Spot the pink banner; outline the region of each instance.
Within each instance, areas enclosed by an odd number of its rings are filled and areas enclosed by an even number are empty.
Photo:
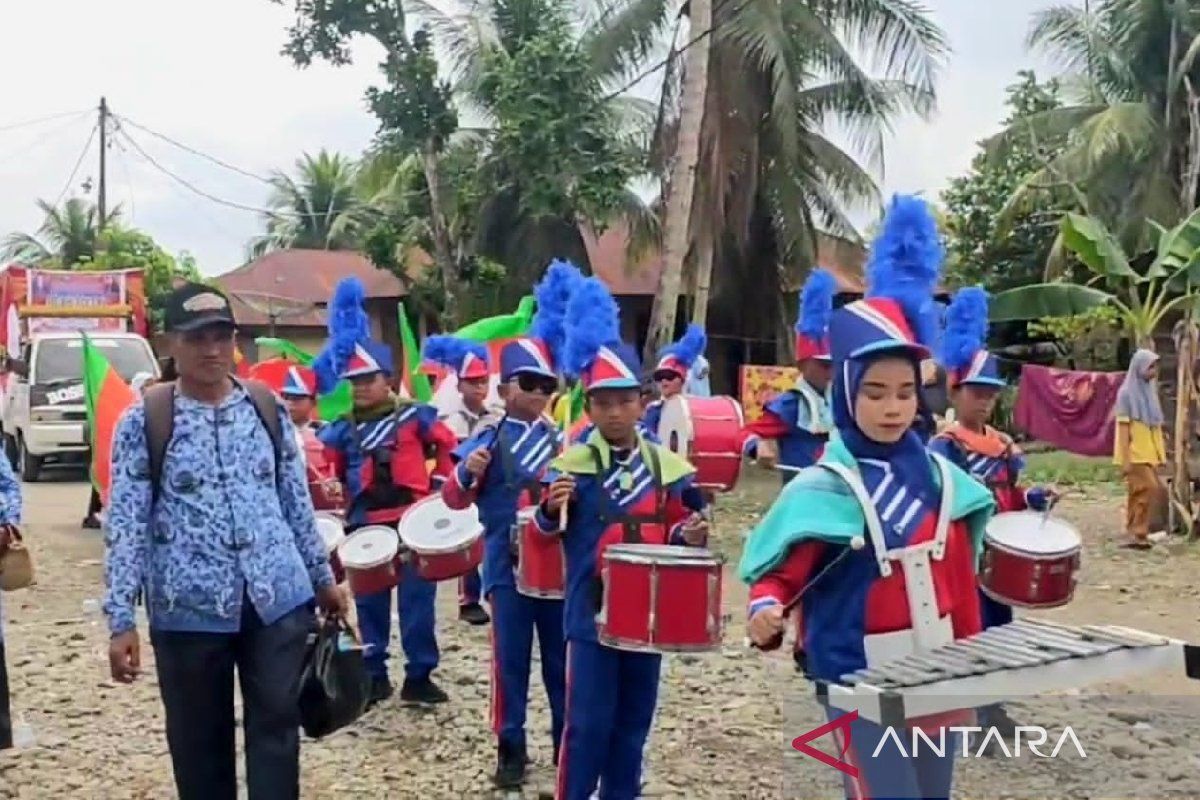
[[[125,303],[125,274],[117,272],[81,272],[28,270],[28,306],[53,306],[81,309],[92,307],[99,308],[111,308]],[[126,329],[126,320],[119,317],[29,317],[29,333],[41,331],[61,330],[76,331],[122,331]]]
[[[1023,365],[1014,413],[1014,425],[1032,438],[1049,443],[1069,452],[1090,456],[1112,456],[1114,437],[1114,411],[1117,393],[1124,378],[1124,373],[1081,372],[1030,365]]]

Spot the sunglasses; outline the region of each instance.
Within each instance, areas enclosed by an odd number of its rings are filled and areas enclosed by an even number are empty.
[[[516,383],[521,391],[530,393],[537,392],[550,396],[557,388],[557,380],[543,376],[525,373],[521,373],[516,376]]]

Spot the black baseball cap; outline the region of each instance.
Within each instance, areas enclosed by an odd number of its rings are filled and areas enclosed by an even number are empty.
[[[200,283],[186,283],[173,291],[165,301],[164,318],[166,332],[187,332],[213,325],[224,325],[235,326],[235,322],[228,298],[218,290]]]

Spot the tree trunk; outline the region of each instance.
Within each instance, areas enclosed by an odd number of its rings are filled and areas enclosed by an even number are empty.
[[[1189,464],[1192,433],[1190,420],[1194,391],[1193,363],[1196,357],[1197,333],[1193,312],[1190,308],[1180,326],[1180,332],[1176,339],[1177,378],[1174,428],[1174,464],[1170,500],[1175,509],[1183,533],[1190,536],[1195,532],[1195,522],[1192,512],[1192,496]]]
[[[458,278],[447,224],[442,211],[439,165],[439,157],[432,141],[426,143],[423,153],[423,166],[429,194],[434,245],[434,257],[442,278],[444,298],[441,320],[443,331],[450,332],[459,328],[457,291]]]
[[[689,47],[684,54],[685,58],[678,139],[669,185],[670,194],[667,200],[664,227],[664,264],[657,293],[654,299],[651,322],[642,359],[649,363],[660,349],[670,342],[674,334],[683,263],[688,251],[690,222],[706,97],[712,21],[712,0],[689,0]]]
[[[714,250],[712,237],[708,231],[702,231],[696,240],[694,266],[694,293],[693,298],[692,321],[702,327],[706,327],[707,312],[710,295]]]

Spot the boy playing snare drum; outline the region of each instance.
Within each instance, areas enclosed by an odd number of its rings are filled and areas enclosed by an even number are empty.
[[[545,479],[551,485],[536,517],[539,528],[549,535],[562,534],[567,559],[566,626],[568,668],[566,721],[558,767],[557,800],[587,800],[599,784],[601,797],[631,800],[639,795],[643,754],[657,700],[661,656],[651,652],[631,652],[604,645],[598,639],[596,618],[603,589],[598,567],[602,551],[612,542],[634,542],[702,546],[708,536],[702,495],[692,482],[693,468],[665,448],[647,441],[637,429],[640,410],[637,354],[619,341],[617,307],[602,282],[588,277],[574,293],[568,311],[566,368],[582,379],[594,431],[554,461]]]

